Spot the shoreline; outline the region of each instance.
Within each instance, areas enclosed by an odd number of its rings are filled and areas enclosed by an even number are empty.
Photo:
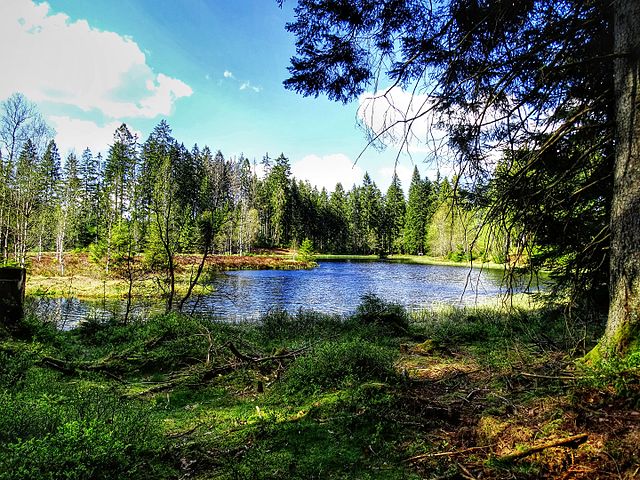
[[[53,253],[42,254],[39,259],[35,256],[30,257],[27,268],[26,296],[71,297],[87,300],[107,298],[112,299],[127,298],[129,283],[125,276],[118,276],[113,270],[108,275],[102,266],[92,262],[86,252],[72,253],[65,253],[65,273],[61,276],[59,264]],[[264,253],[244,255],[210,255],[207,259],[199,284],[194,287],[193,295],[207,290],[207,286],[203,284],[207,276],[220,272],[239,270],[293,270],[314,268],[315,262],[296,260],[295,254],[285,251],[275,251],[269,254]],[[141,257],[134,261],[135,276],[132,298],[162,298],[162,291],[158,283],[163,281],[163,272],[148,270],[144,268]],[[181,254],[176,257],[176,295],[183,295],[187,290],[192,273],[197,269],[201,257],[194,254]]]
[[[384,257],[380,257],[376,255],[322,254],[318,254],[314,256],[316,261],[382,261],[404,263],[423,264],[430,265],[488,269],[497,270],[504,270],[507,268],[506,264],[501,264],[490,262],[473,261],[475,262],[463,261],[457,262],[445,258],[439,257],[413,255],[395,254]]]

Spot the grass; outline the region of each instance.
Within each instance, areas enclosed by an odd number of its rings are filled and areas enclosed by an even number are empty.
[[[469,268],[472,266],[476,268],[490,269],[505,270],[506,265],[492,262],[484,262],[480,260],[475,260],[472,262],[466,260],[457,262],[443,257],[439,257],[412,255],[390,255],[386,258],[391,261],[395,261],[409,263],[449,266],[463,266]]]
[[[54,254],[46,253],[39,256],[33,255],[29,258],[27,273],[29,280],[26,287],[26,295],[60,297],[73,297],[83,299],[112,299],[125,298],[128,293],[129,282],[112,270],[108,275],[104,267],[90,260],[87,252],[67,252],[65,256],[64,274]],[[245,255],[212,255],[207,259],[204,277],[194,290],[193,295],[207,293],[206,276],[221,271],[255,269],[301,269],[314,267],[314,262],[297,260],[294,252],[283,250],[276,251],[264,251],[259,254]],[[141,258],[137,258],[135,263],[136,273],[133,292],[134,298],[157,298],[163,295],[160,286],[164,281],[163,273],[145,269]],[[187,292],[191,276],[197,269],[200,259],[197,255],[180,254],[176,258],[176,291],[179,298]]]
[[[575,363],[594,343],[602,328],[596,318],[568,321],[559,309],[521,305],[511,310],[486,307],[424,311],[411,315],[396,306],[372,297],[363,299],[354,316],[346,318],[302,311],[295,314],[273,311],[256,324],[231,324],[173,314],[124,325],[114,322],[89,322],[72,331],[58,331],[34,318],[26,319],[20,338],[5,338],[0,345],[0,478],[55,478],[86,479],[108,474],[117,478],[273,479],[566,478],[632,478],[639,470],[640,451],[638,354],[619,364],[587,370]],[[586,442],[574,446],[550,447],[515,461],[500,460],[507,454],[581,433],[588,434]]]
[[[322,260],[329,261],[375,261],[381,258],[377,255],[369,255],[339,254],[315,254],[314,256],[315,260],[322,261]]]

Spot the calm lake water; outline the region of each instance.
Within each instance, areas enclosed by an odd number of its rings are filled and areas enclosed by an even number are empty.
[[[293,313],[300,308],[335,314],[352,314],[364,293],[373,293],[385,300],[400,303],[411,311],[441,305],[467,305],[489,301],[504,292],[502,271],[471,269],[466,267],[440,266],[377,261],[366,262],[322,261],[318,267],[310,270],[249,270],[226,272],[216,276],[213,281],[213,292],[190,302],[185,311],[203,313],[231,321],[254,320],[271,309],[283,309]],[[47,316],[64,328],[68,328],[84,318],[117,315],[124,307],[124,302],[88,302],[75,299],[36,299],[32,305],[41,316]],[[161,305],[137,304],[134,308],[134,315],[148,315],[149,311],[161,310]],[[523,292],[527,287],[521,286],[515,289]]]

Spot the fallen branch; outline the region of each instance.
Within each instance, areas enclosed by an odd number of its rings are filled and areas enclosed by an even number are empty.
[[[574,376],[566,375],[555,376],[536,374],[524,372],[520,372],[520,375],[531,378],[549,379],[558,380],[575,380],[579,378]]]
[[[99,372],[114,379],[123,384],[128,383],[123,379],[110,371],[108,366],[100,363],[95,364],[79,362],[70,362],[46,356],[41,358],[40,365],[58,371],[67,375],[74,375],[78,373],[78,371],[88,371]]]
[[[477,480],[477,479],[465,466],[460,463],[457,463],[458,467],[463,471],[460,474],[462,477],[468,480]]]
[[[432,458],[453,456],[470,452],[492,448],[494,445],[493,443],[492,445],[471,447],[465,449],[453,451],[430,453],[421,454],[404,460],[404,462],[415,462],[420,461],[426,458]]]
[[[499,457],[497,460],[501,462],[510,462],[525,457],[552,447],[565,446],[574,448],[587,441],[588,437],[588,434],[584,433],[556,440],[539,445],[523,449],[523,450]]]

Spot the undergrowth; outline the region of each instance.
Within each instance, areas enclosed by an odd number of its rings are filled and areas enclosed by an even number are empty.
[[[568,322],[560,310],[550,308],[501,310],[484,307],[408,313],[401,307],[367,294],[352,317],[331,316],[303,310],[293,313],[273,310],[256,323],[234,324],[175,314],[159,315],[145,322],[89,321],[70,331],[60,331],[33,318],[26,318],[19,338],[5,338],[0,344],[0,479],[43,478],[93,479],[98,478],[343,479],[481,478],[535,478],[552,475],[559,468],[544,453],[509,465],[496,461],[501,455],[540,439],[566,436],[591,424],[594,406],[637,396],[638,355],[630,355],[625,361],[579,370],[573,360],[585,354],[598,336],[598,322]],[[630,456],[631,440],[613,442],[594,429],[590,434],[616,455],[620,471],[636,468]],[[590,463],[593,455],[579,451],[577,457],[592,474],[607,463]],[[463,457],[451,456],[455,450],[473,452]]]

